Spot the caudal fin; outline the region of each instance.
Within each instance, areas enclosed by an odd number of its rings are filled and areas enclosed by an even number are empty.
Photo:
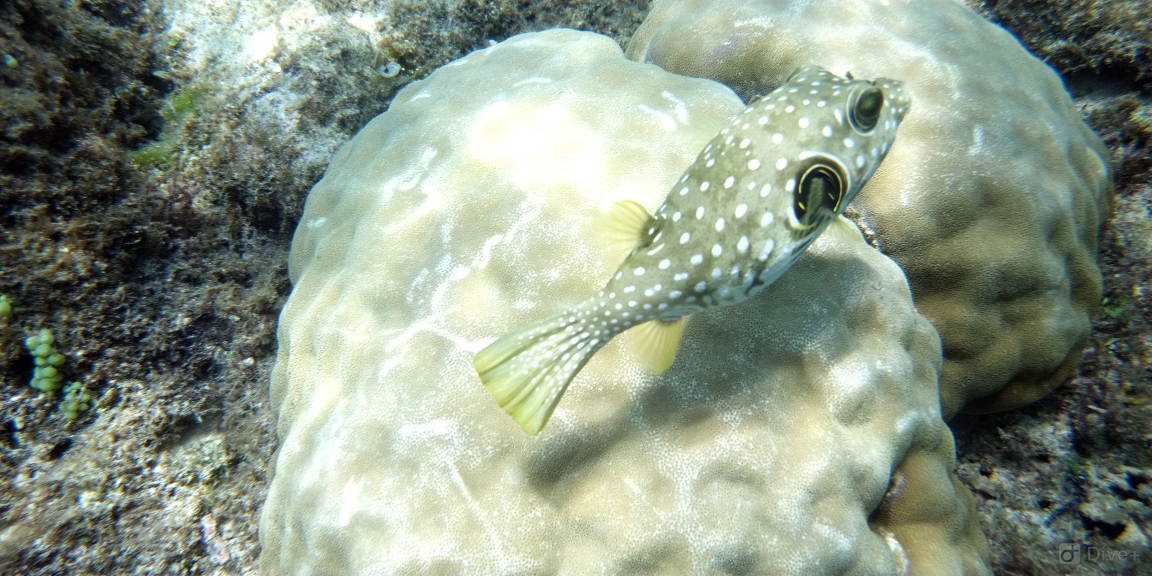
[[[584,329],[585,321],[578,311],[569,311],[513,331],[477,353],[473,360],[473,365],[481,380],[503,410],[528,434],[535,435],[545,426],[570,382],[596,351],[610,339]]]

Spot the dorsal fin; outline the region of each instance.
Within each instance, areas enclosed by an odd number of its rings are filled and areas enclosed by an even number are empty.
[[[604,245],[614,256],[624,253],[629,253],[638,246],[646,242],[649,237],[648,230],[653,222],[653,218],[642,205],[629,199],[624,201],[615,202],[597,218],[595,225],[595,231],[598,238],[602,239]]]
[[[668,369],[674,361],[685,319],[681,318],[671,322],[666,322],[659,319],[643,323],[630,329],[623,334],[625,346],[636,358],[641,364],[654,373],[658,374]]]

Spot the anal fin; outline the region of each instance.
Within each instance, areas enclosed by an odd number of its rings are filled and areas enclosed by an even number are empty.
[[[666,322],[658,319],[640,324],[630,329],[623,334],[625,346],[636,358],[641,364],[654,373],[658,374],[668,369],[674,361],[685,319],[681,318],[671,322]]]

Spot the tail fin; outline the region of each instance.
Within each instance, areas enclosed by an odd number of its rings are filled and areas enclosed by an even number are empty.
[[[545,426],[570,382],[596,351],[605,345],[610,338],[585,329],[587,322],[579,307],[510,332],[475,355],[473,365],[482,382],[494,397],[501,408],[528,434],[535,435]]]

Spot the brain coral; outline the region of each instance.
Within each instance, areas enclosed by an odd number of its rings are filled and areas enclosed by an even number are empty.
[[[977,412],[1010,409],[1035,400],[1061,383],[1076,368],[1089,334],[1089,314],[1100,300],[1101,278],[1095,263],[1098,227],[1110,210],[1111,180],[1105,147],[1082,121],[1056,73],[1026,52],[1011,35],[950,0],[794,0],[796,1],[659,0],[629,45],[628,56],[681,74],[717,79],[747,98],[774,89],[799,65],[818,64],[840,74],[850,71],[860,77],[884,76],[903,80],[913,102],[894,147],[876,175],[854,203],[882,251],[898,262],[906,273],[918,308],[941,332],[945,361],[940,384],[945,417],[963,408]]]
[[[390,107],[340,150],[309,198],[289,259],[294,290],[282,314],[272,390],[281,443],[261,522],[262,571],[272,574],[720,574],[952,574],[987,573],[987,550],[966,492],[955,482],[953,441],[940,416],[936,384],[941,355],[936,331],[915,310],[899,267],[858,238],[823,238],[777,283],[743,305],[699,314],[688,324],[676,364],[659,378],[644,371],[613,341],[577,377],[544,433],[529,438],[499,409],[471,369],[471,355],[510,329],[587,298],[616,268],[589,242],[591,215],[605,202],[630,198],[652,209],[700,149],[742,105],[729,90],[711,81],[686,78],[626,60],[611,39],[571,30],[521,35],[453,63],[399,93]]]

